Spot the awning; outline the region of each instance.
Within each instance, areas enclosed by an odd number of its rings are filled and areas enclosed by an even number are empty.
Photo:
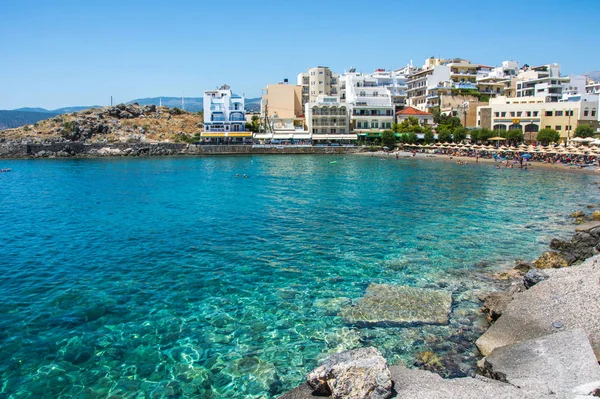
[[[357,139],[357,135],[355,134],[313,134],[312,139],[315,140],[355,140]]]
[[[252,133],[250,132],[229,132],[225,133],[221,132],[203,132],[200,137],[211,137],[215,138],[224,137],[248,137],[248,138],[252,137]]]
[[[358,134],[359,136],[370,137],[381,137],[382,135],[382,133],[380,132],[359,132]]]

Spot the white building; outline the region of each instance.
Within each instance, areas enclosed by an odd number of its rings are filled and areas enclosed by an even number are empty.
[[[202,137],[228,138],[247,137],[251,137],[251,134],[245,132],[245,125],[246,121],[244,105],[244,97],[233,94],[228,85],[225,85],[217,90],[213,90],[205,91],[203,99],[204,117],[204,130]]]
[[[359,136],[370,137],[379,137],[384,130],[391,129],[394,122],[394,107],[392,100],[391,92],[385,87],[378,85],[378,79],[368,74],[366,75],[352,71],[343,74],[340,78],[342,85],[345,89],[345,101],[351,112],[351,124],[354,130]]]
[[[548,64],[535,67],[526,67],[520,71],[517,77],[516,92],[516,97],[539,97],[543,98],[545,102],[558,102],[562,97],[564,84],[569,84],[570,78],[560,76],[560,66],[557,64]]]
[[[319,96],[316,101],[305,104],[305,114],[309,132],[314,142],[333,141],[348,141],[357,139],[357,135],[350,132],[350,119],[349,110],[346,103],[341,103],[338,97],[324,96]]]

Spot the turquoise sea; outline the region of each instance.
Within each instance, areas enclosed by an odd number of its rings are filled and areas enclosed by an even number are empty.
[[[419,366],[420,353],[431,351],[441,360],[425,366],[447,375],[465,375],[472,372],[477,353],[473,342],[485,327],[478,296],[503,284],[489,277],[519,258],[531,260],[546,250],[551,237],[566,236],[574,229],[566,215],[600,201],[596,176],[540,170],[498,169],[488,164],[463,166],[424,159],[384,159],[355,156],[241,156],[237,157],[68,160],[0,160],[0,166],[13,172],[0,174],[0,397],[5,398],[193,398],[272,398],[296,386],[326,353],[368,345],[377,346],[390,361]],[[350,325],[337,315],[340,308],[359,299],[372,282],[451,290],[454,302],[450,325],[405,327],[383,326],[367,328]]]

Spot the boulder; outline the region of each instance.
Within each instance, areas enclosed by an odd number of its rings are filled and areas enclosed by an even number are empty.
[[[479,349],[484,356],[489,355],[494,349],[526,340],[541,337],[559,331],[566,331],[581,327],[586,332],[597,358],[600,358],[600,324],[597,319],[600,314],[600,255],[596,255],[578,266],[560,269],[549,269],[544,272],[551,277],[540,282],[523,292],[515,294],[513,301],[509,304],[503,314],[476,342]]]
[[[560,268],[568,266],[568,262],[563,255],[557,252],[549,252],[551,251],[543,253],[534,263],[534,266],[539,269]]]
[[[502,314],[508,305],[513,299],[513,295],[503,292],[498,292],[489,294],[485,297],[483,311],[487,314],[488,320],[491,322],[497,320]]]
[[[479,376],[475,378],[444,379],[438,375],[429,371],[409,369],[401,365],[390,366],[391,375],[394,385],[394,389],[397,393],[395,397],[403,399],[471,399],[494,398],[525,399],[559,399],[554,395],[532,394],[506,383]],[[307,383],[283,395],[280,399],[316,399]]]
[[[373,325],[379,324],[390,325],[447,324],[452,304],[452,293],[442,290],[426,289],[394,285],[371,283],[367,289],[365,294],[355,305],[342,308],[339,315],[350,323],[356,324]]]
[[[600,367],[588,340],[587,335],[583,329],[576,328],[572,330],[557,333],[511,345],[497,348],[483,361],[483,367],[478,371],[485,376],[505,382],[528,391],[547,394],[566,393],[570,392],[577,386],[595,381],[600,380]]]
[[[548,274],[543,272],[539,269],[532,269],[526,273],[523,279],[523,284],[527,290],[536,284],[549,278]]]
[[[518,271],[523,274],[527,272],[533,267],[531,263],[521,260],[517,260],[516,262],[515,260],[515,265],[513,268],[513,269]]]
[[[585,216],[585,213],[582,211],[576,211],[568,215],[572,218],[580,218]]]
[[[316,395],[331,395],[335,398],[370,399],[386,399],[392,396],[392,384],[391,375],[386,361],[376,348],[370,347],[337,353],[331,356],[321,365],[307,375],[306,379],[308,384]]]
[[[600,211],[597,210],[592,213],[592,217],[594,221],[600,221]]]

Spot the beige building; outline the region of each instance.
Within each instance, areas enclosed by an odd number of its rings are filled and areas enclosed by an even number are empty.
[[[575,130],[580,124],[588,124],[594,127],[598,127],[598,97],[581,95],[568,101],[556,102],[546,102],[544,97],[526,97],[508,98],[503,96],[491,99],[489,105],[477,107],[477,127],[492,129],[496,131],[503,131],[511,129],[522,129],[525,134],[526,141],[535,141],[538,130],[550,128],[559,132],[562,140],[568,140],[572,138]]]
[[[302,103],[302,86],[289,84],[285,82],[274,84],[269,84],[263,91],[263,95],[261,101],[261,124],[264,128],[264,132],[254,138],[263,139],[275,138],[282,139],[304,139],[308,138],[307,132],[305,128],[305,120]]]
[[[329,67],[319,66],[314,68],[310,68],[307,72],[300,73],[297,78],[297,83],[302,89],[302,103],[303,105],[309,102],[313,102],[317,101],[318,96],[339,96],[339,77],[337,73],[331,71]]]

